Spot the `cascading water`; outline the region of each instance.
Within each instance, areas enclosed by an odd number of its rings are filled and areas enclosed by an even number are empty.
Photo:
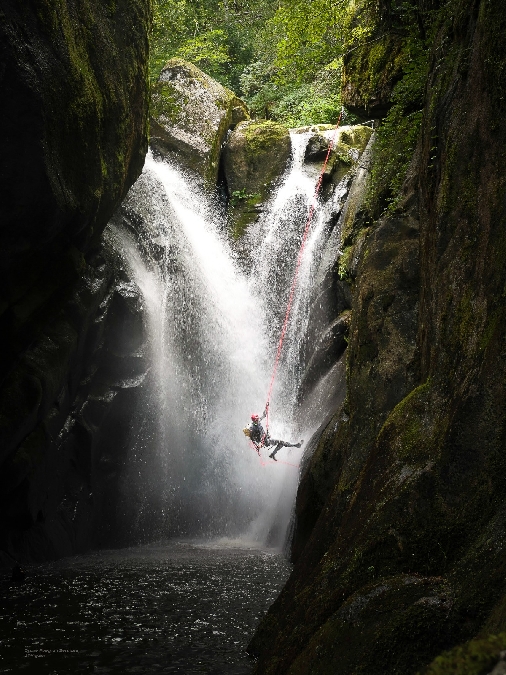
[[[275,352],[309,203],[314,193],[315,177],[303,169],[303,156],[308,134],[293,135],[293,156],[291,166],[264,215],[249,231],[245,244],[252,254],[248,272],[242,270],[226,233],[226,222],[222,209],[175,166],[148,156],[143,174],[125,201],[123,224],[111,224],[110,233],[143,297],[151,368],[145,383],[145,400],[133,422],[132,451],[123,489],[127,496],[127,520],[151,535],[218,535],[241,538],[278,547],[282,546],[293,505],[301,451],[282,449],[276,463],[259,459],[241,432],[251,413],[263,411]],[[311,283],[321,249],[328,236],[327,225],[331,213],[343,199],[344,187],[325,205],[318,206],[306,246],[282,360],[273,393],[270,415],[271,436],[291,441],[307,436],[311,429],[304,429],[295,416],[297,393],[301,377]]]
[[[259,240],[262,254],[255,259],[251,282],[256,292],[265,298],[270,323],[274,329],[271,333],[271,339],[278,340],[280,327],[285,314],[289,286],[294,272],[295,264],[308,214],[309,206],[313,202],[318,173],[304,164],[304,154],[311,132],[292,133],[292,162],[289,172],[271,203],[265,217],[247,235],[254,247],[253,240]],[[297,393],[302,380],[307,354],[307,345],[309,310],[314,298],[314,281],[326,243],[331,232],[329,225],[342,209],[348,192],[349,181],[342,181],[325,201],[318,200],[299,269],[296,289],[282,355],[282,360],[273,391],[273,396],[279,416],[288,426],[287,431],[299,435],[314,430],[311,425],[301,424],[296,403]],[[325,411],[320,410],[317,416],[319,424]],[[323,133],[329,138],[335,134],[331,131]],[[275,349],[275,344],[271,343],[271,351]]]

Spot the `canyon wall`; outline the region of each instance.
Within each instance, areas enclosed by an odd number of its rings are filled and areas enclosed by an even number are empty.
[[[431,39],[420,132],[403,184],[393,206],[378,216],[366,204],[342,233],[345,255],[340,267],[352,282],[352,314],[347,357],[347,397],[322,435],[302,478],[297,499],[297,525],[293,547],[295,567],[288,583],[261,624],[249,650],[258,657],[256,673],[264,675],[383,673],[489,672],[506,645],[505,638],[481,639],[506,629],[506,515],[504,499],[506,467],[505,410],[505,220],[506,216],[504,159],[506,136],[502,120],[505,108],[506,70],[501,41],[506,31],[506,21],[500,0],[477,0],[471,3],[455,0],[433,10],[434,23],[426,30]],[[430,665],[438,653],[471,639],[476,641]],[[362,72],[352,73],[349,59],[344,83],[369,81]],[[356,89],[353,96],[369,112],[385,93],[384,85],[367,107]],[[356,59],[354,67],[363,68],[368,59]]]
[[[147,146],[148,87],[147,82],[148,32],[151,19],[149,0],[119,0],[115,2],[55,0],[43,3],[4,2],[0,11],[0,198],[2,202],[0,272],[0,501],[3,515],[0,530],[0,557],[2,565],[68,554],[88,548],[99,536],[100,516],[112,495],[117,468],[126,441],[114,431],[114,452],[104,455],[108,426],[123,428],[117,422],[127,415],[136,379],[143,367],[134,356],[142,339],[142,327],[134,318],[137,299],[108,243],[101,245],[101,232],[142,169]],[[115,371],[113,361],[124,364]]]

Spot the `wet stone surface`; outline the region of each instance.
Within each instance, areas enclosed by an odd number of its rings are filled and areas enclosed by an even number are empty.
[[[219,544],[171,543],[167,545],[144,547],[105,552],[65,559],[56,563],[27,567],[27,578],[22,584],[3,579],[0,594],[0,673],[63,675],[68,673],[127,674],[175,673],[217,675],[244,675],[252,672],[254,663],[244,651],[261,617],[279,593],[290,572],[290,565],[280,554]]]

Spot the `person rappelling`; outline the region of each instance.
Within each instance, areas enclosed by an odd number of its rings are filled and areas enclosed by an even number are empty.
[[[252,414],[250,424],[242,430],[250,440],[256,452],[260,455],[260,449],[265,446],[275,446],[269,457],[277,462],[275,455],[283,447],[296,447],[300,448],[304,441],[294,444],[270,438],[268,427],[268,418],[265,432],[260,422],[267,416],[269,403],[279,363],[283,345],[286,334],[295,292],[299,272],[308,235],[315,211],[318,196],[323,183],[324,176],[329,159],[336,142],[338,131],[344,112],[344,107],[339,116],[332,139],[329,144],[326,157],[314,192],[314,196],[310,206],[298,254],[293,277],[290,289],[284,321],[282,326],[267,397],[266,407],[261,417],[257,414]]]
[[[249,438],[259,456],[260,456],[260,449],[263,447],[275,446],[269,457],[275,461],[277,461],[275,456],[282,447],[295,447],[300,448],[304,441],[302,440],[298,443],[295,444],[286,442],[281,440],[272,439],[269,434],[268,429],[266,432],[261,423],[261,422],[267,415],[269,403],[267,403],[262,415],[254,414],[251,415],[251,421],[247,427],[243,430],[244,434]]]

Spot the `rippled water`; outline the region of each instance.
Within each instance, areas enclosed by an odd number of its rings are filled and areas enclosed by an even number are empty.
[[[29,567],[26,582],[17,584],[4,580],[1,587],[0,646],[0,673],[36,673],[40,675],[61,675],[69,673],[129,674],[173,673],[219,675],[242,675],[252,672],[253,663],[244,650],[262,616],[278,594],[290,571],[290,565],[279,553],[255,550],[221,542],[213,544],[179,543],[103,552],[66,559],[55,563]]]

